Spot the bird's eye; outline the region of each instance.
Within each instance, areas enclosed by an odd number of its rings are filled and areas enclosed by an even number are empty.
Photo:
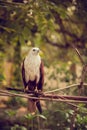
[[[35,51],[35,49],[32,50]]]

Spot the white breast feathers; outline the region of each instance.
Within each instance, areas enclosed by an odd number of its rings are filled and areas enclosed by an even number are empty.
[[[25,79],[27,83],[29,80],[33,81],[36,79],[34,78],[38,78],[36,80],[37,84],[40,78],[40,69],[41,59],[39,55],[34,56],[36,55],[33,56],[33,55],[30,56],[29,54],[25,59],[24,63],[25,75]]]

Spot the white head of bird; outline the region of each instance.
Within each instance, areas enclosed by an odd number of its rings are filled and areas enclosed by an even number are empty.
[[[29,53],[29,55],[35,56],[39,55],[40,49],[36,47],[35,47],[31,49]]]

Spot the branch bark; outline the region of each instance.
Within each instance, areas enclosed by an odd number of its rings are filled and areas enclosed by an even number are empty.
[[[44,100],[61,101],[59,102],[68,102],[83,103],[87,103],[87,97],[83,96],[85,97],[81,96],[73,96],[63,95],[49,94],[39,93],[33,92],[29,92],[29,94],[23,93],[25,94],[21,94],[5,91],[7,90],[1,90],[0,88],[0,96],[9,96],[13,97],[17,96],[23,98],[35,99]]]

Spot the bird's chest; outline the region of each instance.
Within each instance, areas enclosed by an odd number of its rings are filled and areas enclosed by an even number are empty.
[[[37,83],[39,81],[40,75],[40,64],[41,62],[39,58],[35,58],[37,59],[26,59],[24,64],[25,72],[25,78],[27,83],[30,79],[32,81],[36,79],[37,77]]]

